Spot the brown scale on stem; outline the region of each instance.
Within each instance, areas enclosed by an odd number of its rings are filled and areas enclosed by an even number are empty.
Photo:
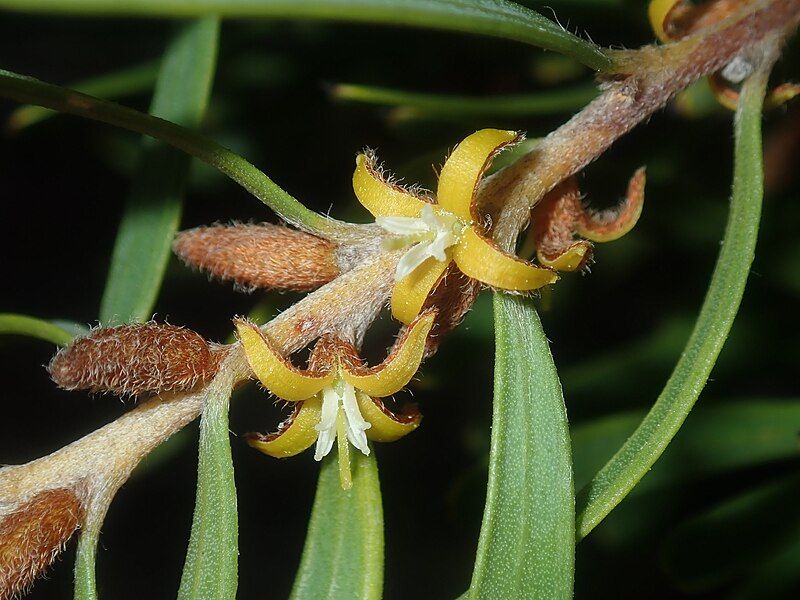
[[[55,559],[75,531],[81,526],[85,512],[82,502],[73,489],[63,488],[42,491],[0,520],[0,600],[7,600],[27,590],[33,582]]]

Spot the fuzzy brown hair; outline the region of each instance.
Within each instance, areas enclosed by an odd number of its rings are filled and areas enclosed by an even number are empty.
[[[7,600],[25,591],[42,571],[50,565],[77,528],[81,525],[85,511],[79,498],[73,489],[61,488],[41,492],[0,521],[0,600]]]
[[[216,279],[233,282],[239,288],[249,292],[261,288],[267,288],[300,291],[311,291],[327,283],[339,275],[340,271],[335,255],[335,244],[316,236],[282,226],[263,223],[259,224],[241,224],[200,227],[179,233],[173,245],[174,252],[188,265],[206,272]]]
[[[211,379],[217,371],[224,350],[211,345],[196,332],[178,326],[148,322],[93,330],[86,336],[77,339],[57,353],[47,368],[54,382],[63,389],[72,390],[84,389],[93,392],[109,392],[120,395],[133,395],[190,389]]]

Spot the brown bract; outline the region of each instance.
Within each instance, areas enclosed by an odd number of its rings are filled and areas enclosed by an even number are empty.
[[[423,306],[423,310],[436,309],[435,325],[427,339],[425,356],[429,357],[436,353],[444,335],[448,334],[458,326],[475,303],[483,285],[478,281],[467,276],[460,271],[455,264],[450,264],[441,276]]]
[[[178,233],[173,246],[175,253],[188,265],[206,272],[214,278],[225,281],[232,281],[237,287],[247,291],[258,289],[276,289],[300,291],[314,290],[337,277],[340,271],[335,255],[336,245],[322,238],[283,226],[263,223],[259,224],[237,224],[226,226],[219,225],[192,229]]]
[[[222,348],[212,346],[200,335],[188,329],[171,325],[149,322],[94,330],[88,335],[77,339],[57,353],[49,364],[48,369],[54,382],[64,389],[134,395],[191,389],[214,377],[224,352]]]
[[[46,567],[50,565],[77,528],[81,525],[85,512],[81,501],[74,490],[65,488],[42,491],[30,500],[0,520],[0,600],[6,600],[26,590]]]

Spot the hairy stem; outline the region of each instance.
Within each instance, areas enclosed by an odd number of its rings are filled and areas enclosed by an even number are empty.
[[[745,3],[740,11],[716,25],[698,32],[678,42],[662,46],[647,46],[636,51],[624,51],[615,53],[617,77],[604,84],[604,92],[573,118],[543,139],[535,149],[512,165],[487,179],[481,191],[481,202],[496,216],[495,239],[507,249],[513,248],[517,235],[528,222],[530,210],[550,190],[562,180],[582,169],[609,148],[614,142],[667,103],[672,96],[700,78],[721,69],[734,58],[751,51],[767,38],[788,36],[800,22],[800,0],[759,0]]]

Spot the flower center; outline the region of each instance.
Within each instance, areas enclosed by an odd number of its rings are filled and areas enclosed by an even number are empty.
[[[428,204],[422,208],[420,217],[377,217],[376,222],[382,229],[401,237],[389,241],[389,248],[405,247],[410,246],[398,263],[394,278],[399,281],[410,274],[426,260],[431,257],[441,262],[448,260],[445,250],[459,242],[462,234],[467,225],[450,212],[440,209],[435,211],[434,206]]]
[[[348,441],[365,455],[369,455],[370,451],[364,431],[372,426],[363,419],[357,403],[354,387],[338,378],[335,383],[323,390],[323,398],[320,421],[315,427],[318,434],[315,450],[315,460],[319,461],[331,451],[334,441],[340,433],[338,425],[343,420],[344,432]],[[345,440],[340,440],[340,445]]]

